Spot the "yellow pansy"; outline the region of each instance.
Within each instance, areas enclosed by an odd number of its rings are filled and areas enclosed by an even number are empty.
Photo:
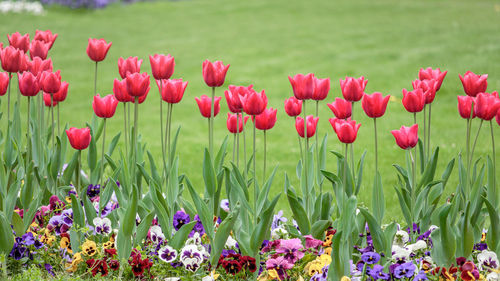
[[[97,246],[95,242],[94,241],[86,240],[84,244],[82,246],[82,252],[89,256],[92,256],[96,254],[97,252]]]
[[[108,240],[110,241],[108,241],[104,243],[103,244],[103,248],[106,249],[113,249],[115,246],[114,241]]]
[[[324,250],[324,255],[332,256],[331,255],[332,248],[330,247],[326,248]]]
[[[268,276],[267,280],[276,280],[281,281],[281,279],[280,279],[277,271],[273,269],[269,269],[271,270],[268,270]]]
[[[343,276],[340,281],[351,281],[351,279],[349,277],[345,276]]]
[[[60,248],[63,249],[67,249],[67,252],[71,254],[73,253],[72,248],[71,250],[70,239],[69,241],[68,237],[63,237],[60,242]]]
[[[323,254],[319,257],[319,258],[321,262],[324,266],[330,264],[332,260],[331,258],[331,248],[328,248],[330,252],[330,253],[326,254],[327,253]],[[326,250],[324,251],[326,252]]]

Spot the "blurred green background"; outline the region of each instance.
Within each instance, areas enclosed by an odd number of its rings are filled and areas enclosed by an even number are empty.
[[[380,92],[394,96],[389,104],[386,115],[379,120],[379,164],[384,185],[387,207],[386,220],[402,217],[393,187],[397,179],[392,163],[404,164],[405,154],[396,144],[390,130],[412,124],[412,115],[406,112],[401,104],[402,88],[410,89],[420,67],[437,67],[449,71],[432,107],[432,145],[441,147],[438,176],[449,161],[463,150],[465,145],[465,121],[458,116],[456,95],[465,95],[457,74],[470,70],[476,73],[489,73],[488,91],[500,89],[500,4],[496,1],[447,0],[440,1],[372,0],[360,1],[318,1],[265,0],[243,1],[223,0],[195,1],[141,2],[128,5],[114,4],[102,10],[73,10],[57,6],[46,7],[45,15],[7,14],[0,17],[1,41],[7,44],[7,34],[17,31],[34,35],[35,29],[50,29],[59,35],[49,55],[53,60],[55,69],[60,69],[63,77],[70,85],[67,100],[61,104],[61,119],[70,126],[82,127],[91,120],[94,70],[94,65],[85,52],[88,38],[104,38],[113,43],[106,60],[99,64],[98,91],[101,95],[112,93],[113,79],[118,77],[117,61],[119,57],[137,56],[144,60],[141,70],[150,73],[149,54],[168,53],[175,57],[176,65],[173,77],[190,81],[182,102],[174,106],[173,128],[182,126],[178,148],[181,172],[186,174],[201,192],[202,186],[202,151],[208,144],[207,122],[199,113],[193,97],[211,93],[202,78],[202,63],[205,59],[218,60],[231,64],[224,87],[217,89],[216,95],[221,96],[228,85],[253,85],[256,90],[265,89],[271,107],[278,109],[278,123],[268,134],[268,175],[276,164],[280,166],[271,192],[283,192],[284,172],[292,176],[294,187],[299,188],[294,168],[300,156],[293,120],[284,113],[283,100],[293,94],[287,75],[313,72],[319,78],[330,77],[333,84],[329,96],[320,106],[319,135],[328,134],[328,150],[341,151],[342,147],[328,121],[333,115],[326,105],[341,95],[339,79],[348,76],[365,76],[369,81],[365,92]],[[360,193],[360,200],[371,206],[371,188],[374,174],[373,121],[366,117],[359,103],[354,108],[355,119],[362,123],[355,146],[356,158],[367,150],[363,187]],[[159,118],[159,96],[157,87],[153,83],[148,98],[140,107],[140,133],[159,162],[161,157]],[[226,127],[227,105],[223,99],[221,112],[215,120],[215,139],[218,146],[228,133]],[[492,150],[488,126],[483,126],[475,155],[483,157]],[[123,127],[122,106],[108,123],[108,136],[116,135]],[[257,137],[257,161],[263,161],[263,139],[260,131]],[[448,185],[446,196],[453,192],[457,183],[458,173],[455,169]],[[329,153],[326,169],[336,172],[336,157]],[[290,213],[284,194],[277,208]],[[247,132],[247,150],[251,152],[251,133]],[[500,140],[499,124],[494,123],[495,137]],[[231,139],[227,159],[231,159]],[[474,121],[474,134],[480,121]],[[500,146],[495,157],[500,159]],[[258,177],[263,172],[257,167]],[[496,171],[500,175],[500,163]],[[3,111],[7,102],[2,102]]]

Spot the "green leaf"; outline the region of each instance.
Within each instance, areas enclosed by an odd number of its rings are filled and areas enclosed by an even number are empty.
[[[78,155],[79,151],[76,151],[67,166],[63,173],[62,180],[62,184],[65,185],[69,185],[71,182],[72,177],[78,162]]]
[[[135,238],[135,242],[134,245],[138,245],[142,244],[143,239],[145,238],[148,232],[155,214],[154,212],[150,212],[147,216],[142,219],[141,222],[137,228],[136,234],[134,240]]]
[[[0,253],[7,255],[10,253],[14,244],[14,239],[12,231],[10,224],[5,217],[3,213],[0,212]]]
[[[85,219],[83,210],[79,200],[76,198],[74,194],[71,194],[70,196],[72,204],[73,216],[75,224],[79,226],[80,227],[84,227],[85,225]]]
[[[373,240],[373,245],[377,252],[386,254],[387,247],[385,237],[382,232],[381,227],[377,220],[376,219],[368,210],[364,208],[360,208],[359,210],[366,220]]]
[[[16,212],[12,212],[12,219],[11,223],[15,232],[17,236],[21,236],[24,232],[24,226],[23,221],[19,214]]]
[[[429,182],[433,181],[437,165],[438,158],[439,152],[439,147],[436,147],[432,156],[429,161],[426,165],[424,172],[417,186],[417,194],[419,189],[423,186],[427,185]]]
[[[311,228],[311,234],[314,238],[323,240],[324,236],[324,233],[329,226],[331,225],[331,221],[327,220],[319,220],[315,222],[314,222]]]
[[[377,170],[373,186],[372,195],[372,207],[374,216],[379,224],[381,224],[384,216],[385,210],[385,200],[383,191],[382,180],[379,172]]]
[[[92,129],[91,130],[91,140],[90,144],[88,148],[88,152],[87,156],[88,166],[91,171],[94,171],[96,167],[97,163],[97,150],[96,143],[97,139]]]
[[[281,192],[273,199],[269,205],[259,216],[260,220],[257,225],[254,229],[252,233],[250,243],[252,251],[254,256],[257,255],[264,239],[266,238],[266,234],[270,231],[270,227],[271,225],[274,213],[273,212],[275,207],[278,200],[281,195]]]
[[[112,155],[120,138],[121,134],[121,132],[120,132],[114,136],[108,147],[107,153],[106,154],[110,156]]]
[[[365,150],[362,155],[358,163],[358,171],[355,193],[356,196],[358,194],[361,187],[363,175],[364,160],[366,155],[366,150]]]
[[[288,201],[294,217],[297,223],[302,234],[306,235],[310,233],[310,223],[305,210],[301,203],[299,201],[294,191],[289,182],[287,174],[285,172],[285,192],[287,196]]]
[[[190,221],[192,222],[182,225],[181,227],[174,235],[170,241],[168,241],[168,245],[177,250],[178,250],[184,246],[185,242],[187,239],[194,226],[196,225],[197,221]]]
[[[487,236],[488,247],[494,251],[495,251],[498,256],[500,256],[500,215],[499,213],[491,203],[488,199],[484,198],[484,202],[485,204],[490,217],[490,227],[488,231]]]
[[[214,232],[213,227],[213,214],[210,209],[207,205],[201,198],[196,191],[195,191],[188,178],[186,176],[185,181],[194,203],[201,221],[211,241],[213,241]]]
[[[85,213],[87,219],[87,223],[92,226],[94,226],[93,222],[94,218],[96,218],[97,217],[95,209],[92,203],[86,194],[85,192],[85,196],[82,198],[83,200],[84,205]]]
[[[205,148],[204,152],[203,167],[203,177],[205,185],[206,190],[210,198],[212,198],[215,194],[217,182],[216,181],[215,171],[213,166],[212,163],[209,151]]]
[[[240,207],[239,205],[236,205],[231,212],[226,218],[219,226],[213,240],[212,247],[210,255],[210,264],[216,265],[218,261],[229,235],[235,223],[239,213]]]
[[[120,221],[120,229],[118,233],[116,242],[117,244],[117,250],[120,260],[126,260],[129,258],[132,248],[132,234],[136,223],[135,223],[137,211],[137,193],[133,188],[131,200],[129,200],[129,204],[123,216]]]

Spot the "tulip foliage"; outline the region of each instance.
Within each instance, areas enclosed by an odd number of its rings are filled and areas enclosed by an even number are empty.
[[[211,279],[221,273],[254,280],[286,280],[295,272],[307,272],[311,278],[319,273],[327,280],[343,280],[354,273],[349,264],[361,264],[360,274],[366,275],[377,269],[369,266],[374,259],[386,265],[396,260],[397,269],[390,272],[382,267],[376,276],[398,276],[415,270],[409,265],[398,264],[402,249],[400,244],[425,240],[433,245],[429,255],[438,268],[453,265],[457,257],[472,258],[477,243],[485,241],[492,252],[500,256],[500,193],[497,189],[494,130],[494,117],[500,125],[500,99],[497,92],[487,93],[487,75],[477,75],[469,71],[460,76],[466,96],[458,96],[458,113],[465,121],[466,149],[441,169],[438,164],[439,148],[431,143],[431,105],[435,102],[447,72],[431,68],[421,69],[411,91],[403,89],[402,107],[410,113],[414,122],[391,132],[406,161],[394,164],[397,180],[394,188],[404,221],[400,226],[394,222],[385,225],[385,196],[378,164],[378,122],[383,122],[391,96],[380,92],[366,93],[368,79],[348,77],[340,80],[342,98],[330,98],[331,118],[319,117],[319,110],[330,91],[330,78],[316,78],[312,73],[289,76],[291,97],[284,101],[284,109],[296,131],[300,151],[294,177],[284,174],[284,193],[296,225],[280,223],[281,212],[275,216],[275,208],[282,194],[273,194],[275,177],[281,176],[277,165],[267,177],[267,137],[284,115],[271,105],[266,92],[249,86],[229,85],[223,94],[228,108],[226,126],[232,137],[232,158],[228,157],[231,143],[227,137],[221,142],[214,139],[214,127],[225,111],[222,93],[215,93],[225,82],[230,65],[219,61],[203,61],[200,75],[212,92],[195,98],[202,118],[208,118],[208,141],[203,153],[201,171],[204,186],[197,186],[182,171],[176,149],[181,127],[172,129],[174,107],[182,106],[188,81],[173,79],[175,62],[171,55],[157,54],[150,56],[151,76],[139,57],[119,58],[115,81],[98,81],[97,63],[104,63],[111,44],[102,39],[89,39],[87,54],[95,64],[94,81],[88,83],[94,94],[88,96],[89,122],[60,125],[59,109],[71,93],[71,86],[62,79],[65,70],[54,71],[49,52],[58,35],[48,31],[37,31],[34,38],[16,33],[8,36],[10,46],[1,47],[0,100],[7,99],[6,114],[2,114],[0,177],[0,259],[5,277],[9,268],[29,260],[20,258],[25,254],[28,236],[35,234],[48,245],[55,233],[59,244],[64,245],[67,265],[62,271],[76,272],[84,254],[87,273],[107,275],[110,267],[120,277],[152,278],[156,265],[152,261],[165,261],[174,270],[174,261],[193,277],[204,269]],[[151,93],[151,78],[158,87],[162,161],[158,162],[142,141],[139,123],[141,105]],[[374,149],[361,153],[356,141],[372,127],[355,120],[362,111],[373,120]],[[473,157],[481,129],[489,123],[493,153],[484,159]],[[333,141],[342,144],[342,151],[327,153],[329,134],[319,131],[318,124],[327,120],[336,136]],[[374,183],[369,188],[363,181],[365,155],[374,153]],[[106,140],[106,123],[108,118],[121,118],[124,131]],[[458,171],[458,183],[454,195],[444,200],[443,194],[455,166]],[[358,193],[369,190],[373,194],[370,210],[358,201]],[[98,93],[97,89],[104,83],[113,84],[113,94]],[[97,253],[96,242],[106,246],[104,252],[113,258],[106,259],[103,253]],[[21,98],[27,100],[27,113],[20,110]],[[257,153],[257,138],[263,137],[263,149]],[[17,102],[11,104],[11,94],[18,90]],[[326,166],[329,157],[336,162],[335,168]],[[419,229],[432,229],[423,239]],[[479,123],[476,135],[471,130],[475,120]],[[284,233],[291,239],[272,240]],[[247,143],[252,146],[252,154],[247,156]],[[417,114],[423,115],[423,124],[417,122]],[[48,208],[52,219],[43,219]],[[51,118],[43,118],[46,106]],[[117,107],[123,107],[123,115],[116,113]],[[257,176],[256,169],[262,169],[262,179]],[[407,280],[424,280],[410,275]],[[408,242],[399,243],[406,233]],[[17,74],[17,86],[11,79]],[[462,272],[467,272],[468,266],[462,265]],[[168,109],[163,116],[163,102]],[[183,195],[186,188],[190,198]]]

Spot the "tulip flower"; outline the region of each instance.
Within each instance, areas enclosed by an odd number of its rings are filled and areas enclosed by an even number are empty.
[[[32,61],[29,63],[28,68],[29,71],[39,78],[41,77],[41,73],[45,71],[53,72],[53,65],[51,59],[42,60],[40,57],[34,57]]]
[[[419,80],[432,80],[430,79],[436,80],[436,91],[440,91],[439,90],[446,75],[448,71],[441,72],[439,67],[438,68],[434,70],[430,67],[429,67],[425,69],[421,68],[418,75],[419,76]]]
[[[116,109],[117,106],[119,101],[112,95],[108,95],[102,98],[98,95],[94,96],[92,105],[94,112],[98,117],[103,118],[110,118],[114,116]]]
[[[11,35],[7,35],[10,46],[11,46],[24,52],[25,53],[29,50],[30,42],[29,34],[22,35],[18,32],[16,32]]]
[[[498,110],[495,118],[497,123],[498,123],[499,127],[500,125],[500,110]]]
[[[329,121],[337,135],[339,140],[343,143],[348,144],[352,143],[356,140],[358,131],[361,124],[353,120],[346,120],[334,118],[330,118]]]
[[[19,88],[20,91],[23,96],[32,97],[32,96],[36,96],[40,90],[40,87],[37,79],[35,75],[34,75],[30,72],[22,72],[24,73],[18,74]]]
[[[0,96],[2,96],[6,94],[8,86],[9,86],[9,74],[5,72],[0,72]]]
[[[60,70],[56,71],[58,72],[53,72],[45,71],[41,73],[40,80],[40,85],[43,91],[50,94],[54,94],[58,92],[60,88],[61,84],[61,79]]]
[[[464,90],[466,94],[470,96],[475,97],[478,93],[485,92],[487,88],[487,82],[488,74],[478,75],[477,75],[470,71],[467,71],[462,77],[459,73],[459,77],[463,85]]]
[[[30,45],[29,51],[30,53],[30,58],[32,59],[35,57],[39,57],[43,60],[45,60],[47,56],[48,52],[50,48],[50,43],[46,43],[43,41],[37,40],[33,40]]]
[[[228,112],[227,122],[226,123],[228,131],[233,134],[241,133],[243,131],[244,123],[246,124],[247,120],[251,117],[247,116],[243,118],[241,114],[231,114]],[[236,115],[238,115],[238,121],[236,116]]]
[[[113,86],[113,92],[115,96],[115,97],[118,101],[123,103],[130,102],[134,102],[134,97],[128,94],[127,85],[126,79],[122,80],[114,79]]]
[[[107,43],[104,39],[97,39],[89,38],[88,41],[88,45],[86,51],[90,59],[96,62],[99,62],[104,60],[112,44],[112,42]]]
[[[479,93],[476,97],[474,105],[474,114],[479,118],[483,120],[488,121],[492,120],[495,116],[500,107],[500,100],[496,91],[491,94],[485,93]]]
[[[22,72],[20,71],[24,68],[23,64],[28,62],[25,59],[25,53],[21,50],[15,48],[11,46],[7,46],[7,47],[1,50],[0,58],[1,60],[2,68],[7,72],[13,73],[18,72]]]
[[[366,94],[363,97],[362,103],[362,107],[367,116],[371,118],[377,118],[382,117],[385,113],[388,102],[390,98],[390,95],[383,97],[381,93],[380,92],[376,92],[370,95]]]
[[[350,117],[351,117],[352,109],[352,103],[344,99],[339,98],[335,98],[335,101],[327,105],[338,119],[346,119]]]
[[[310,73],[306,75],[300,74],[296,74],[293,78],[288,76],[290,82],[292,86],[295,98],[300,100],[304,100],[311,99],[315,91],[316,80],[315,79],[314,74]],[[321,84],[322,89],[318,92],[318,96],[324,95],[326,86],[329,86],[329,81],[322,81],[318,83]],[[329,92],[326,90],[326,94]]]
[[[66,99],[68,91],[69,84],[65,81],[62,81],[59,89],[55,94],[54,92],[53,97],[54,101],[58,102],[62,102]]]
[[[410,149],[416,146],[418,142],[418,124],[415,124],[410,127],[403,126],[398,130],[392,130],[391,132],[395,138],[397,145],[401,148],[407,150],[405,149]]]
[[[126,59],[122,57],[120,57],[118,61],[118,67],[119,73],[122,79],[126,78],[128,74],[139,73],[140,73],[140,70],[143,59],[138,60],[138,57],[130,57]]]
[[[149,56],[152,72],[153,77],[157,80],[166,79],[170,79],[174,71],[175,63],[174,56],[173,58],[170,54],[166,55],[160,54],[156,54],[153,56]]]
[[[327,96],[330,89],[330,79],[328,78],[323,79],[315,78],[314,79],[315,83],[314,90],[313,95],[312,93],[311,99],[317,101],[324,100]]]
[[[53,95],[47,93],[43,93],[43,97],[44,103],[46,107],[53,107],[57,106],[58,102],[54,101],[52,98]]]
[[[408,91],[405,89],[402,90],[403,94],[403,97],[402,102],[405,108],[408,112],[415,113],[420,112],[424,109],[426,98],[422,89],[418,88],[412,91]]]
[[[412,82],[412,85],[414,89],[418,89],[418,88],[422,89],[423,93],[425,97],[425,104],[429,104],[432,103],[435,97],[437,90],[438,81],[433,79],[428,79],[426,80],[416,80]]]
[[[252,90],[248,92],[245,96],[241,97],[241,99],[243,107],[243,111],[247,114],[253,116],[261,114],[265,109],[267,106],[268,100],[264,90],[263,90],[259,93],[252,89]]]
[[[295,117],[301,114],[302,105],[302,101],[297,99],[293,96],[284,101],[285,111],[290,117]]]
[[[241,99],[248,93],[252,91],[253,89],[252,90],[253,85],[249,85],[248,87],[230,85],[228,90],[225,91],[226,102],[227,102],[229,110],[234,113],[241,113],[243,107]]]
[[[254,120],[257,129],[262,130],[269,130],[273,128],[277,120],[277,109],[269,108],[270,109],[266,109],[260,114],[255,116],[253,122]]]
[[[209,60],[205,60],[202,65],[202,72],[205,83],[210,87],[219,87],[223,85],[224,83],[226,74],[230,65],[229,64],[225,66],[224,65],[221,61],[210,62]]]
[[[200,98],[196,97],[195,98],[196,101],[198,105],[201,115],[206,118],[210,118],[211,114],[211,105],[212,99],[206,95],[202,95]],[[221,97],[215,97],[215,101],[214,118],[220,111],[220,105],[219,103],[221,99]]]
[[[186,88],[188,84],[187,80],[183,82],[182,79],[164,79],[162,80],[158,80],[157,83],[159,88],[161,88],[161,95],[162,99],[168,103],[174,104],[180,102],[182,98]]]
[[[315,135],[316,131],[316,129],[319,119],[318,117],[313,117],[312,115],[308,115],[306,118],[307,122],[307,138],[310,138]],[[297,117],[295,122],[295,126],[298,133],[300,137],[304,138],[304,119],[300,117]]]
[[[150,76],[146,73],[135,73],[131,74],[128,74],[126,78],[128,78],[126,80],[127,90],[129,95],[135,97],[140,97],[145,95],[149,92],[150,88]]]
[[[49,44],[49,49],[52,48],[53,45],[58,36],[57,32],[56,34],[54,34],[50,31],[52,30],[40,31],[42,30],[36,30],[34,40],[39,40]]]
[[[366,80],[362,75],[360,78],[356,79],[351,77],[347,77],[343,80],[340,80],[340,85],[342,93],[343,96],[345,100],[352,102],[356,102],[362,99],[368,80]]]
[[[75,186],[77,190],[77,193],[79,193],[81,189],[80,180],[81,155],[81,150],[85,149],[89,146],[91,139],[90,129],[86,127],[81,129],[72,127],[66,131],[68,138],[71,145],[74,149],[78,150],[78,157],[76,170],[75,174],[76,180]]]
[[[465,119],[475,118],[476,116],[473,109],[473,102],[475,102],[475,98],[470,96],[457,96],[458,102],[458,110],[461,117]],[[472,109],[472,113],[471,115],[471,111]]]

